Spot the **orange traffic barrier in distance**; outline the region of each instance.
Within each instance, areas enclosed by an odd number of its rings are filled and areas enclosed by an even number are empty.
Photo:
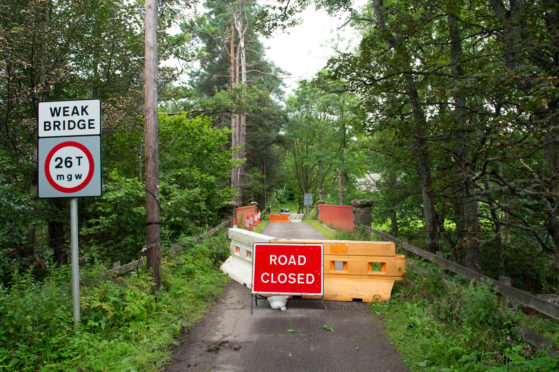
[[[289,214],[270,214],[269,217],[270,222],[273,223],[286,223],[291,222],[289,219]]]

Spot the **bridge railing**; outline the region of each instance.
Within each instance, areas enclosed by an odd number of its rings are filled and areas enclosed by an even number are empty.
[[[323,204],[319,204],[319,218],[323,223],[332,227],[340,230],[349,232],[353,232],[354,228],[353,206],[346,206]]]
[[[255,216],[257,213],[257,206],[255,205],[250,205],[248,206],[244,206],[236,208],[235,216],[236,218],[237,225],[244,228],[247,217],[250,219],[250,215]]]
[[[458,264],[434,253],[429,252],[410,244],[403,240],[399,239],[384,232],[372,229],[372,232],[384,239],[392,241],[405,250],[413,253],[421,257],[437,264],[453,272],[480,283],[484,283],[489,282],[493,285],[497,292],[510,299],[518,303],[531,308],[556,320],[559,320],[559,307],[552,303],[496,280],[466,267]]]
[[[137,269],[143,265],[147,260],[143,257],[139,259],[123,265],[117,264],[111,269],[107,270],[107,274],[121,275],[132,271]],[[193,240],[197,242],[215,234],[216,232],[230,224],[230,220],[226,219],[220,223],[220,224],[201,234],[192,238]],[[185,248],[186,245],[178,243],[169,248],[167,252],[175,253]]]

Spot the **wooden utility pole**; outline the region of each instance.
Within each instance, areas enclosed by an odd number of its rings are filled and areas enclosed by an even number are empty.
[[[157,0],[146,0],[145,5],[145,103],[144,111],[145,119],[144,135],[145,139],[145,177],[146,199],[145,203],[146,215],[146,231],[147,265],[152,271],[154,282],[154,290],[159,290],[161,281],[160,274],[160,231],[161,227],[159,195],[159,164],[158,141],[158,98],[157,91],[158,69],[157,40],[157,27],[158,23],[157,6]]]

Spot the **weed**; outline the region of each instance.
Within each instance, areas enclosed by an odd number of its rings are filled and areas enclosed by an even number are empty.
[[[415,273],[408,269],[407,276],[415,285],[395,284],[391,300],[387,302],[370,304],[371,311],[380,316],[384,320],[388,332],[404,361],[411,370],[423,371],[446,370],[456,370],[481,371],[490,368],[498,370],[524,370],[528,371],[551,370],[558,367],[557,360],[552,358],[548,354],[534,350],[512,331],[521,317],[511,309],[501,306],[492,287],[488,284],[478,285],[471,283],[464,284],[461,280],[446,276],[431,265],[427,275]],[[413,266],[420,266],[414,262]]]
[[[81,306],[82,316],[79,332],[74,332],[71,307],[70,266],[53,269],[42,282],[36,281],[30,273],[15,274],[11,289],[0,287],[0,370],[152,370],[162,368],[164,362],[170,358],[169,345],[173,344],[181,328],[189,326],[204,313],[207,307],[220,292],[228,279],[215,268],[227,245],[224,233],[198,244],[193,244],[172,258],[162,257],[162,287],[159,293],[151,294],[152,279],[144,269],[123,277],[106,277],[104,266],[94,265],[82,268]]]

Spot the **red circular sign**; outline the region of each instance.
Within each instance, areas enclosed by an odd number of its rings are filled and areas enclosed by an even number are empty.
[[[93,177],[94,171],[94,162],[92,154],[83,144],[73,141],[67,141],[58,144],[50,150],[46,158],[44,166],[46,178],[51,186],[57,190],[64,193],[73,193],[81,190],[87,186]]]

